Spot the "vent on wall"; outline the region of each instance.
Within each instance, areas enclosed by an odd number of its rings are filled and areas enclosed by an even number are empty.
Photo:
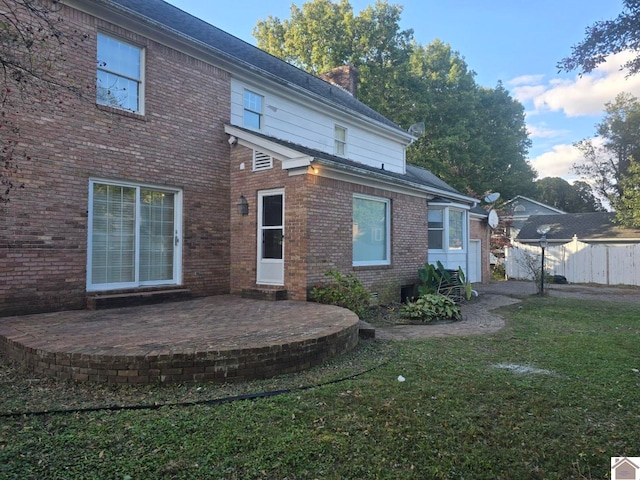
[[[258,171],[270,169],[273,167],[273,159],[270,155],[254,150],[253,155],[253,171]]]

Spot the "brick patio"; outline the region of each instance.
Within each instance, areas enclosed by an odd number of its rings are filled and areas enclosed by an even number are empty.
[[[353,349],[358,343],[358,317],[347,309],[304,302],[284,301],[272,302],[247,299],[229,295],[221,295],[180,302],[96,311],[82,310],[0,318],[0,349],[10,359],[27,364],[35,372],[74,380],[115,383],[139,383],[197,381],[223,382],[255,379],[304,370]]]

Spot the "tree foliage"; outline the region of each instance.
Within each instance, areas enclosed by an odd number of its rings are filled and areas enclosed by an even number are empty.
[[[290,19],[286,20],[270,17],[256,25],[254,32],[259,47],[315,75],[346,64],[356,65],[360,73],[359,99],[406,129],[413,123],[425,122],[426,132],[407,152],[408,161],[430,170],[451,185],[466,193],[481,194],[488,190],[499,191],[506,197],[533,192],[536,173],[525,159],[530,145],[525,125],[523,107],[499,84],[495,89],[479,87],[475,82],[475,73],[470,69],[461,55],[444,42],[436,40],[424,46],[413,39],[413,30],[400,30],[399,24],[402,7],[379,0],[356,16],[348,1],[313,0],[303,4],[302,8],[292,5]]]
[[[613,20],[599,21],[586,29],[586,36],[583,41],[572,47],[572,54],[558,62],[557,66],[560,70],[569,71],[579,69],[584,73],[591,72],[606,60],[607,56],[629,50],[636,55],[621,67],[627,70],[630,76],[640,72],[640,44],[638,40],[640,36],[640,0],[623,0],[623,11]]]
[[[622,178],[620,182],[622,186],[622,193],[620,197],[614,204],[616,211],[616,221],[628,227],[640,227],[640,163],[632,159],[626,174]]]
[[[636,97],[627,93],[622,93],[617,96],[614,102],[610,102],[605,105],[605,114],[601,122],[596,126],[597,134],[601,142],[590,139],[583,140],[575,144],[585,158],[583,163],[574,164],[573,168],[576,173],[589,180],[596,195],[606,199],[614,206],[624,193],[625,183],[621,181],[629,172],[632,158],[640,158],[640,103]]]
[[[541,202],[555,207],[569,213],[578,213],[604,211],[602,204],[591,192],[591,188],[586,182],[578,181],[571,184],[562,178],[556,177],[546,177],[535,182],[536,190],[534,198]]]
[[[31,161],[28,150],[20,144],[20,132],[21,118],[25,112],[43,111],[47,109],[59,109],[70,96],[82,96],[82,91],[70,76],[61,73],[55,67],[64,61],[64,45],[78,46],[87,38],[64,28],[62,17],[57,14],[60,7],[57,0],[0,0],[0,203],[7,203],[14,188],[22,186],[18,178],[21,163]]]

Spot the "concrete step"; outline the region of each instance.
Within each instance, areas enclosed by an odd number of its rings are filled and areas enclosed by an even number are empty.
[[[240,295],[244,298],[260,300],[271,301],[287,300],[288,294],[286,289],[278,288],[252,288],[248,289],[243,289]]]
[[[364,321],[360,320],[358,323],[359,333],[360,338],[365,339],[375,339],[375,327]]]
[[[154,290],[130,292],[110,293],[101,293],[91,294],[87,296],[87,309],[91,310],[95,310],[136,306],[175,301],[186,300],[191,298],[191,291],[188,289],[163,289],[159,290]]]

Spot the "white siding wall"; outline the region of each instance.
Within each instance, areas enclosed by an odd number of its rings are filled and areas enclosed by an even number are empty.
[[[380,168],[383,163],[385,170],[404,173],[404,150],[402,144],[359,127],[345,116],[333,116],[301,101],[296,101],[293,96],[287,97],[262,88],[244,83],[237,79],[231,79],[231,124],[243,127],[243,96],[245,88],[264,97],[263,114],[263,126],[260,132],[267,135],[328,153],[334,155],[334,128],[336,124],[347,128],[347,159]]]

